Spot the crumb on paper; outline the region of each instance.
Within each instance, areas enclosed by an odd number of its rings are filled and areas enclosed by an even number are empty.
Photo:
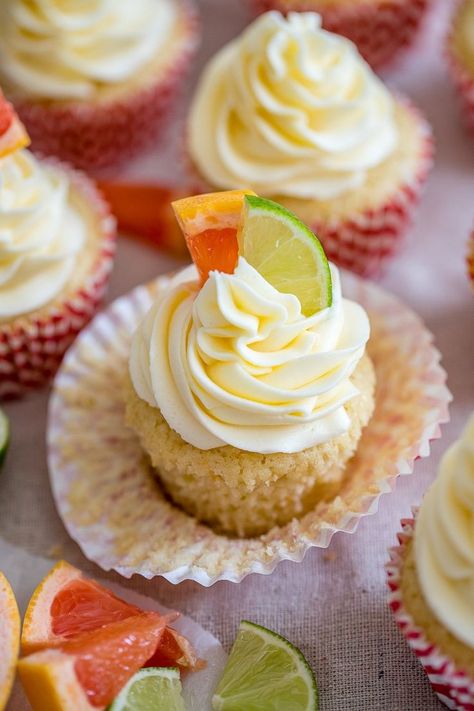
[[[46,554],[48,558],[59,559],[63,558],[63,545],[59,543],[57,544],[53,544],[48,550]]]
[[[326,562],[332,562],[336,560],[337,556],[336,552],[334,551],[326,551],[323,555],[323,560]]]

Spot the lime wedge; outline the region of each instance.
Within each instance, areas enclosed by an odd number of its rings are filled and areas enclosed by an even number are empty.
[[[8,449],[10,438],[10,430],[9,421],[3,410],[0,409],[0,466],[2,465],[6,455]]]
[[[312,231],[292,213],[277,203],[257,196],[246,195],[244,199],[243,215],[238,233],[239,253],[274,287],[280,292],[293,294],[299,298],[303,315],[310,316],[332,304],[332,290],[331,275],[328,261],[321,244]]]
[[[175,668],[163,668],[151,667],[139,670],[129,681],[112,704],[108,707],[108,711],[185,711],[185,707],[181,692],[180,672]]]
[[[240,625],[238,635],[230,654],[224,675],[217,688],[212,701],[214,711],[316,711],[318,707],[318,693],[314,675],[302,653],[287,640],[281,636],[265,628],[244,620]]]

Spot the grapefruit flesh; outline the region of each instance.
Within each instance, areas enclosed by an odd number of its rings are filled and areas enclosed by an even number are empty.
[[[4,709],[10,695],[15,675],[15,670],[18,657],[20,634],[20,617],[15,597],[11,587],[4,575],[0,571],[0,710]]]
[[[240,222],[245,194],[255,194],[251,191],[235,190],[194,196],[175,201],[171,204],[186,241],[192,259],[198,270],[202,285],[207,279],[210,271],[215,270],[230,273],[234,272],[238,257],[238,251],[237,230]]]

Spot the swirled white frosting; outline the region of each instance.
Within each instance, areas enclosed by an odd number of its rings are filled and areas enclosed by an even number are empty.
[[[58,169],[42,164],[27,150],[20,150],[0,160],[0,319],[7,320],[38,309],[56,297],[66,285],[73,272],[77,257],[86,240],[87,228],[78,211],[69,204],[69,182],[66,174]]]
[[[418,577],[423,594],[429,606],[438,619],[457,639],[474,648],[474,414],[459,440],[450,447],[442,458],[437,478],[426,494],[420,509],[415,528],[415,555]]]
[[[13,88],[29,97],[52,99],[90,99],[100,85],[114,85],[128,80],[152,59],[166,39],[176,16],[175,0],[84,0],[80,3],[61,0],[3,0],[0,4],[0,74]]]
[[[364,184],[367,170],[378,165],[392,153],[397,144],[397,130],[394,118],[394,102],[389,92],[358,53],[356,47],[347,39],[321,29],[319,15],[312,13],[290,13],[286,19],[276,11],[261,16],[237,39],[226,46],[212,58],[201,78],[191,108],[189,124],[189,152],[199,170],[211,184],[220,188],[252,187],[259,194],[325,199],[335,197]]]
[[[333,305],[308,318],[302,315],[300,303],[296,296],[278,292],[241,256],[233,275],[213,271],[199,293],[194,266],[186,270],[164,290],[134,334],[130,359],[130,373],[137,395],[153,407],[159,408],[167,423],[187,442],[201,449],[209,449],[227,444],[244,450],[263,453],[299,451],[326,441],[347,431],[351,423],[343,405],[358,393],[349,379],[364,352],[370,329],[367,314],[360,305],[342,298],[338,270],[332,265]]]

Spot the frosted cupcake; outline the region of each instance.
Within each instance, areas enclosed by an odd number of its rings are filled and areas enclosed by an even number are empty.
[[[474,414],[459,440],[448,449],[441,461],[437,478],[427,493],[416,516],[416,521],[404,521],[404,532],[399,536],[401,545],[391,552],[391,562],[388,567],[389,583],[392,590],[390,605],[406,639],[421,661],[438,696],[449,708],[467,710],[474,708],[474,456]]]
[[[467,127],[474,133],[474,0],[461,0],[456,10],[448,40],[447,48],[450,71],[461,100],[463,114]]]
[[[65,351],[78,332],[92,317],[104,292],[112,266],[115,240],[115,225],[106,205],[92,183],[85,177],[58,163],[38,161],[24,146],[28,143],[27,135],[11,109],[0,94],[0,213],[0,233],[2,237],[0,248],[0,396],[14,395],[26,388],[41,384],[55,372]]]
[[[161,293],[133,337],[130,360],[130,380],[127,391],[127,423],[136,431],[166,492],[182,509],[221,532],[241,536],[255,536],[304,515],[321,501],[335,496],[344,478],[344,472],[374,408],[374,370],[365,349],[371,328],[364,308],[342,297],[338,269],[329,265],[315,237],[291,214],[269,201],[230,192],[180,201],[175,206],[201,277],[192,266],[177,274]],[[238,252],[235,240],[235,227],[240,223]],[[224,265],[230,252],[235,256]]]
[[[429,0],[251,0],[256,12],[264,12],[270,10],[278,10],[284,13],[291,11],[314,11],[321,14],[325,28],[333,32],[346,36],[356,44],[361,54],[372,67],[377,69],[390,63],[399,55],[400,51],[411,45],[417,36],[429,5]]]
[[[188,147],[191,160],[206,184],[221,189],[250,187],[260,194],[276,200],[298,215],[319,236],[330,260],[366,275],[376,273],[399,247],[409,224],[431,162],[432,142],[428,125],[413,108],[393,97],[360,56],[351,41],[321,29],[319,16],[314,13],[290,13],[286,19],[276,11],[260,17],[238,38],[219,51],[205,69],[194,96],[188,121]]]
[[[130,2],[111,2],[107,0],[93,0],[87,3],[63,3],[58,0],[3,0],[0,9],[0,80],[7,94],[15,104],[31,136],[35,150],[54,155],[85,169],[100,168],[128,158],[144,147],[158,135],[166,123],[183,73],[196,46],[196,18],[191,0],[134,0]]]

